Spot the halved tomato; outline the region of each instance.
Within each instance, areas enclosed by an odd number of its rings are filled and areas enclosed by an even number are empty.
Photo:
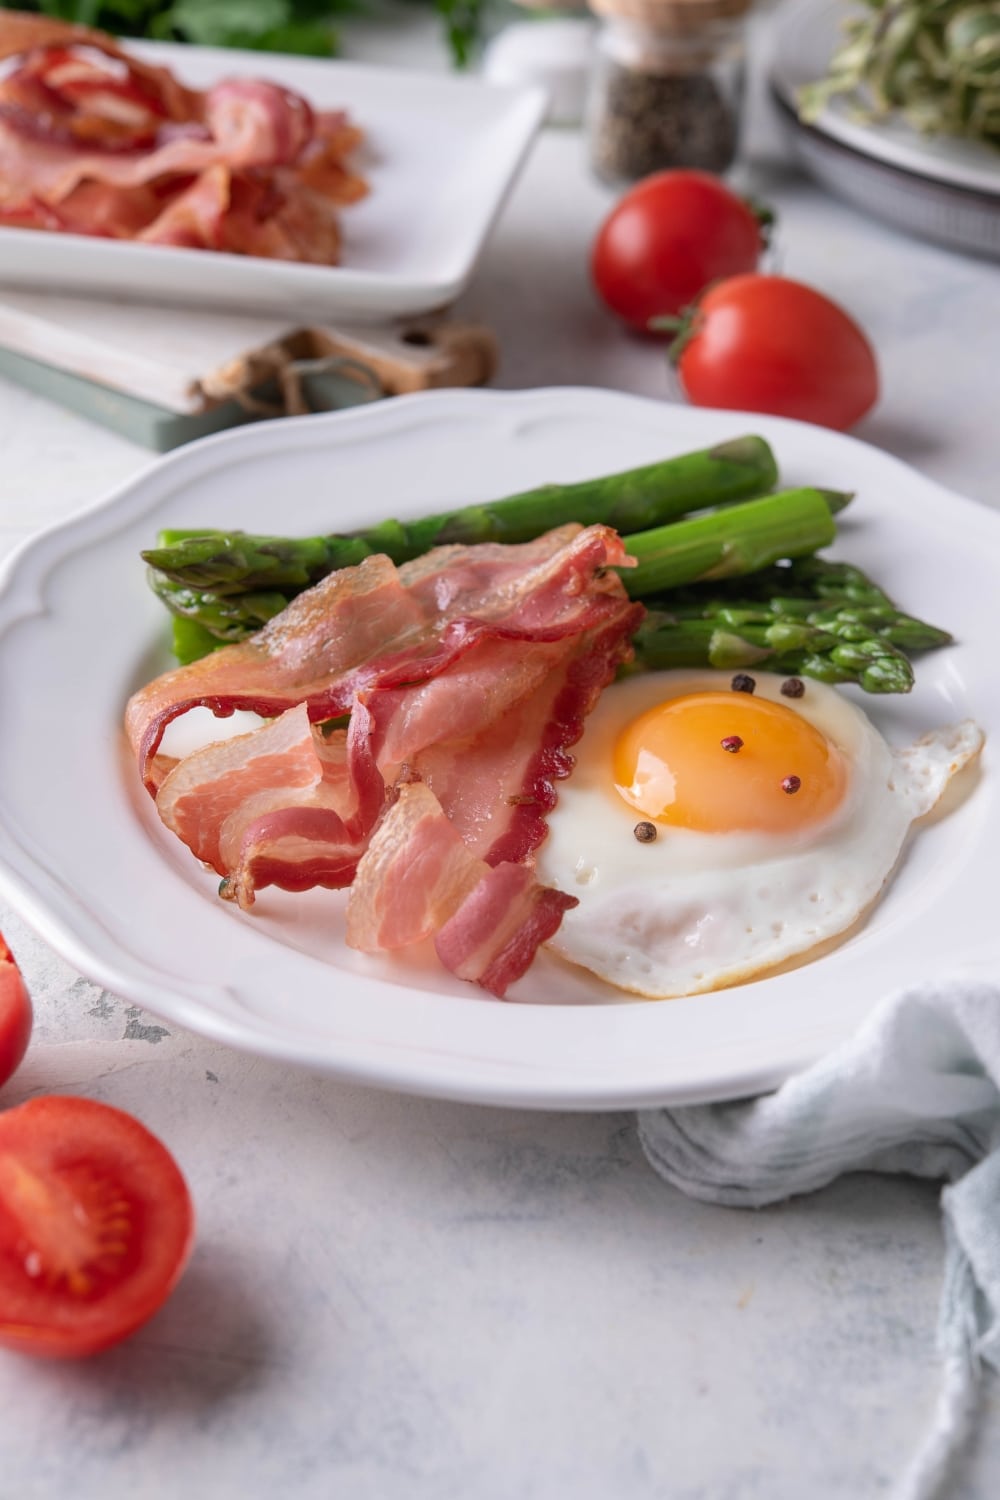
[[[19,1065],[27,1048],[32,1028],[32,1010],[27,990],[19,970],[3,938],[0,933],[0,1085],[7,1081]]]
[[[0,1114],[0,1345],[40,1355],[70,1358],[97,1352],[132,1334],[161,1306],[181,1274],[193,1241],[194,1215],[187,1186],[170,1152],[137,1119],[108,1105],[73,1096],[43,1096]]]

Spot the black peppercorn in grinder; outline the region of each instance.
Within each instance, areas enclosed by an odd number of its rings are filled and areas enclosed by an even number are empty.
[[[732,165],[738,152],[745,69],[745,19],[751,0],[588,0],[601,22],[595,48],[586,119],[590,159],[595,173],[609,184],[623,186],[662,169],[682,167],[723,173]]]

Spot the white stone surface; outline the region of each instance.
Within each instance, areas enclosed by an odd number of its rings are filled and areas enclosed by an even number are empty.
[[[905,1462],[933,1406],[937,1372],[933,1334],[942,1245],[933,1186],[859,1176],[799,1202],[752,1214],[705,1208],[666,1188],[643,1163],[630,1117],[512,1113],[390,1096],[243,1057],[164,1026],[74,974],[0,903],[0,924],[29,976],[38,1020],[27,1063],[0,1095],[2,1106],[43,1091],[81,1092],[134,1111],[171,1146],[189,1177],[199,1212],[199,1238],[191,1267],[167,1308],[127,1346],[79,1366],[56,1367],[0,1354],[0,1500],[169,1500],[173,1496],[377,1500],[829,1500],[884,1495]],[[782,160],[758,92],[747,180],[779,208],[778,264],[844,302],[867,327],[882,357],[884,399],[858,432],[956,489],[997,504],[996,266],[904,239],[824,196]],[[585,250],[610,197],[586,176],[578,135],[551,131],[543,137],[501,220],[459,312],[494,323],[502,336],[501,386],[585,383],[668,395],[661,349],[618,329],[592,300]],[[0,555],[22,535],[91,502],[150,461],[147,452],[0,382]],[[956,1500],[993,1500],[1000,1471],[1000,1399],[994,1382],[985,1390],[982,1437],[951,1491]],[[354,36],[357,52],[440,64],[438,44],[421,25],[407,39],[366,26]]]

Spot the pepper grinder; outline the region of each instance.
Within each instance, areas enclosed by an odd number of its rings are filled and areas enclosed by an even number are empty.
[[[752,0],[588,0],[599,21],[586,114],[586,128],[592,168],[604,182],[622,187],[658,170],[681,167],[724,173],[733,163],[738,153],[744,91],[746,15]]]

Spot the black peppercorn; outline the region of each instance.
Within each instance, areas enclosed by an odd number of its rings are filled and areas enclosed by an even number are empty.
[[[633,832],[637,841],[644,843],[650,843],[656,840],[657,836],[657,830],[654,824],[648,821],[640,821],[635,826]]]
[[[803,697],[805,690],[805,684],[799,677],[790,677],[784,681],[781,685],[780,691],[784,696],[797,699]]]
[[[756,679],[747,673],[736,673],[731,680],[731,687],[733,691],[753,694],[756,687]]]

